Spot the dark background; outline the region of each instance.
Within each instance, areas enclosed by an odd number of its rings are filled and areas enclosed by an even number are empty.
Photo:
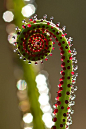
[[[73,106],[73,108],[75,112],[72,116],[73,120],[73,124],[71,125],[71,129],[86,129],[86,79],[86,29],[86,1],[84,0],[35,0],[35,1],[37,5],[37,9],[36,13],[38,16],[38,18],[42,18],[44,14],[48,14],[48,21],[51,16],[55,16],[53,22],[55,23],[60,22],[61,24],[61,28],[64,24],[67,27],[66,32],[69,34],[66,36],[70,36],[74,38],[73,44],[74,44],[72,48],[75,47],[78,53],[77,56],[79,69],[78,70],[79,76],[78,76],[76,85],[78,86],[78,89],[76,93],[75,93],[77,96],[75,100],[75,106]],[[21,129],[20,125],[21,121],[21,113],[18,107],[18,99],[16,93],[16,83],[14,73],[14,69],[13,53],[10,49],[9,44],[7,40],[6,25],[2,18],[3,12],[6,11],[5,6],[5,2],[2,0],[0,0],[0,129]],[[49,82],[51,86],[50,92],[52,97],[52,103],[54,103],[54,99],[56,95],[57,88],[57,84],[59,84],[59,80],[60,76],[59,74],[61,67],[60,68],[61,63],[60,58],[60,53],[59,49],[57,45],[55,45],[55,49],[53,52],[53,56],[48,58],[50,59],[46,62],[45,60],[43,67],[40,69],[45,70],[49,73]]]

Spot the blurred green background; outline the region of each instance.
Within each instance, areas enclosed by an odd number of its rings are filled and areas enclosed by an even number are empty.
[[[76,96],[75,102],[75,106],[73,106],[74,112],[72,116],[73,120],[73,124],[71,125],[71,129],[85,129],[85,123],[86,117],[85,119],[86,113],[86,107],[85,109],[86,103],[85,99],[86,97],[86,88],[85,84],[86,72],[86,37],[85,39],[86,31],[86,2],[85,0],[79,1],[81,0],[74,1],[76,0],[59,0],[61,1],[53,0],[35,0],[36,14],[37,14],[39,19],[43,17],[44,13],[48,15],[48,21],[51,16],[55,17],[54,18],[53,22],[55,23],[59,22],[61,23],[61,27],[65,25],[67,29],[66,30],[67,34],[68,33],[67,37],[71,36],[74,39],[73,44],[74,44],[72,48],[75,47],[78,53],[77,57],[78,61],[79,70],[77,71],[79,74],[76,85],[78,86],[78,91],[75,93],[77,97]],[[22,116],[21,112],[18,107],[19,101],[17,95],[16,81],[19,79],[23,78],[23,73],[21,65],[18,64],[19,61],[18,58],[16,60],[16,56],[11,47],[7,39],[8,35],[6,31],[6,26],[9,24],[4,21],[2,17],[4,12],[7,10],[13,11],[14,13],[13,1],[11,0],[1,0],[0,3],[0,60],[0,110],[0,129],[21,129],[21,122]],[[37,73],[41,70],[43,70],[47,71],[49,75],[50,90],[52,105],[55,101],[56,94],[57,89],[57,85],[59,82],[60,74],[59,74],[61,67],[60,68],[61,63],[60,58],[60,52],[58,47],[55,43],[55,49],[53,52],[53,56],[48,58],[48,62],[44,61],[44,64],[39,67],[35,65],[35,73]],[[17,6],[20,7],[19,4],[21,5],[20,1],[24,1],[22,0],[17,0],[18,4]],[[21,19],[19,15],[19,18],[21,23]],[[15,3],[16,0],[14,0]]]

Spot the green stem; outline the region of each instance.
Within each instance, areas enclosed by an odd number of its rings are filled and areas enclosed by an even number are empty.
[[[33,70],[32,65],[29,65],[23,62],[22,64],[24,72],[24,76],[28,87],[28,95],[30,103],[30,109],[32,113],[33,117],[33,126],[34,124],[33,128],[36,129],[44,129],[44,127],[45,129],[44,124],[42,120],[42,112],[40,108],[40,105],[38,101],[38,95],[39,97],[38,91],[36,87],[35,76],[35,74]],[[24,19],[23,15],[21,13],[22,7],[25,5],[23,0],[13,0],[14,11],[15,21],[14,19],[15,24],[19,27],[23,26],[22,25],[21,21]]]
[[[42,112],[40,108],[40,103],[39,105],[38,99],[39,95],[38,90],[36,87],[35,77],[34,70],[32,66],[33,65],[29,65],[23,62],[22,64],[24,72],[25,81],[27,82],[28,90],[28,95],[30,103],[30,107],[33,117],[33,128],[36,129],[44,129],[44,124],[42,120]]]
[[[24,18],[21,12],[23,7],[25,6],[24,1],[22,0],[13,0],[13,5],[14,9],[13,7],[14,11],[14,15],[15,17],[14,21],[17,26],[20,27],[22,26],[22,23],[21,22]]]

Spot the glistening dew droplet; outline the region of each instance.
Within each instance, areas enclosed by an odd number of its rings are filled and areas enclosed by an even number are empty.
[[[71,106],[75,105],[75,101],[72,101],[68,104]]]
[[[72,45],[71,43],[73,39],[71,37],[67,38],[66,37],[67,33],[62,32],[65,31],[65,25],[62,29],[60,28],[59,27],[60,23],[55,24],[52,22],[53,18],[52,16],[50,19],[52,21],[48,21],[46,20],[47,16],[45,13],[44,18],[45,19],[37,19],[37,15],[33,16],[35,17],[31,19],[29,19],[29,22],[22,25],[22,29],[21,30],[17,28],[16,33],[17,33],[17,37],[15,42],[17,42],[17,44],[16,46],[18,50],[17,49],[17,53],[20,57],[21,60],[21,57],[24,61],[28,61],[28,66],[33,60],[36,66],[40,60],[41,63],[43,63],[43,60],[48,60],[48,55],[52,56],[52,53],[55,48],[54,44],[57,44],[60,48],[59,48],[61,52],[60,51],[61,59],[61,68],[62,68],[61,72],[60,72],[62,76],[59,80],[60,81],[58,85],[59,89],[59,91],[55,93],[57,94],[56,98],[56,101],[54,105],[54,109],[55,108],[53,113],[54,119],[53,119],[56,125],[57,126],[53,125],[52,128],[54,129],[59,128],[57,129],[62,128],[67,129],[72,122],[70,121],[69,120],[71,120],[70,113],[71,113],[72,115],[73,111],[71,108],[75,103],[76,102],[70,100],[74,100],[75,96],[74,94],[73,96],[74,91],[76,91],[77,87],[72,84],[75,84],[76,82],[76,78],[78,75],[78,74],[74,72],[76,71],[78,67],[76,64],[74,67],[74,63],[77,63],[77,61],[76,57],[73,57],[77,54],[75,49],[71,50],[70,48]],[[49,103],[49,99],[48,96],[44,96],[39,97],[39,101],[43,106]],[[50,127],[50,125],[46,123],[47,127]],[[56,43],[53,42],[53,37],[56,42]],[[65,116],[68,119],[66,122]],[[58,120],[59,118],[59,122],[57,122]],[[68,121],[69,123],[67,123],[67,121]],[[60,116],[59,114],[60,112]],[[41,101],[42,100],[44,101]]]
[[[51,23],[54,18],[52,15],[50,18],[51,21]]]
[[[47,18],[47,14],[46,14],[43,16],[44,20],[48,19]]]
[[[75,96],[77,95],[73,94],[71,95],[70,96],[71,100],[73,100],[77,97]]]

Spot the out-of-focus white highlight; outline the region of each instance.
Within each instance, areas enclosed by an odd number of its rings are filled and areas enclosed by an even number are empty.
[[[18,90],[25,90],[27,85],[27,84],[24,80],[20,80],[17,82],[17,86]]]
[[[52,120],[52,117],[50,113],[44,113],[42,117],[42,119],[47,127],[50,128],[51,128],[54,123]]]
[[[38,90],[40,94],[39,99],[40,107],[44,114],[42,118],[47,128],[51,128],[54,124],[54,122],[52,120],[52,115],[51,117],[52,109],[49,103],[49,94],[48,96],[49,89],[47,85],[48,85],[46,81],[47,79],[45,75],[43,74],[38,74],[36,77],[35,82],[36,80]]]
[[[23,0],[26,1],[31,1],[29,0]]]
[[[43,84],[41,85],[37,85],[37,87],[39,91],[43,91],[47,88],[47,84]]]
[[[33,4],[29,4],[23,7],[21,12],[24,17],[29,17],[34,14],[36,9],[34,5]]]
[[[49,96],[47,94],[43,93],[39,96],[39,103],[42,105],[46,105],[47,104],[49,100]]]
[[[49,112],[51,108],[52,107],[48,104],[42,107],[41,108],[43,112],[44,113]]]
[[[12,43],[16,42],[17,36],[18,35],[14,33],[10,33],[8,36],[8,40],[10,44],[14,44]],[[15,36],[15,39],[12,37]]]
[[[23,117],[23,121],[26,123],[31,123],[33,121],[33,117],[31,113],[26,113]]]
[[[11,22],[13,20],[14,16],[12,12],[11,11],[7,11],[3,13],[3,18],[5,22]]]
[[[47,83],[43,85],[37,85],[37,87],[39,91],[40,94],[44,93],[48,94],[49,90],[48,86],[47,88]]]
[[[36,81],[37,85],[41,85],[46,83],[46,77],[42,74],[40,74],[36,76]]]
[[[32,127],[26,127],[23,129],[32,129]]]

